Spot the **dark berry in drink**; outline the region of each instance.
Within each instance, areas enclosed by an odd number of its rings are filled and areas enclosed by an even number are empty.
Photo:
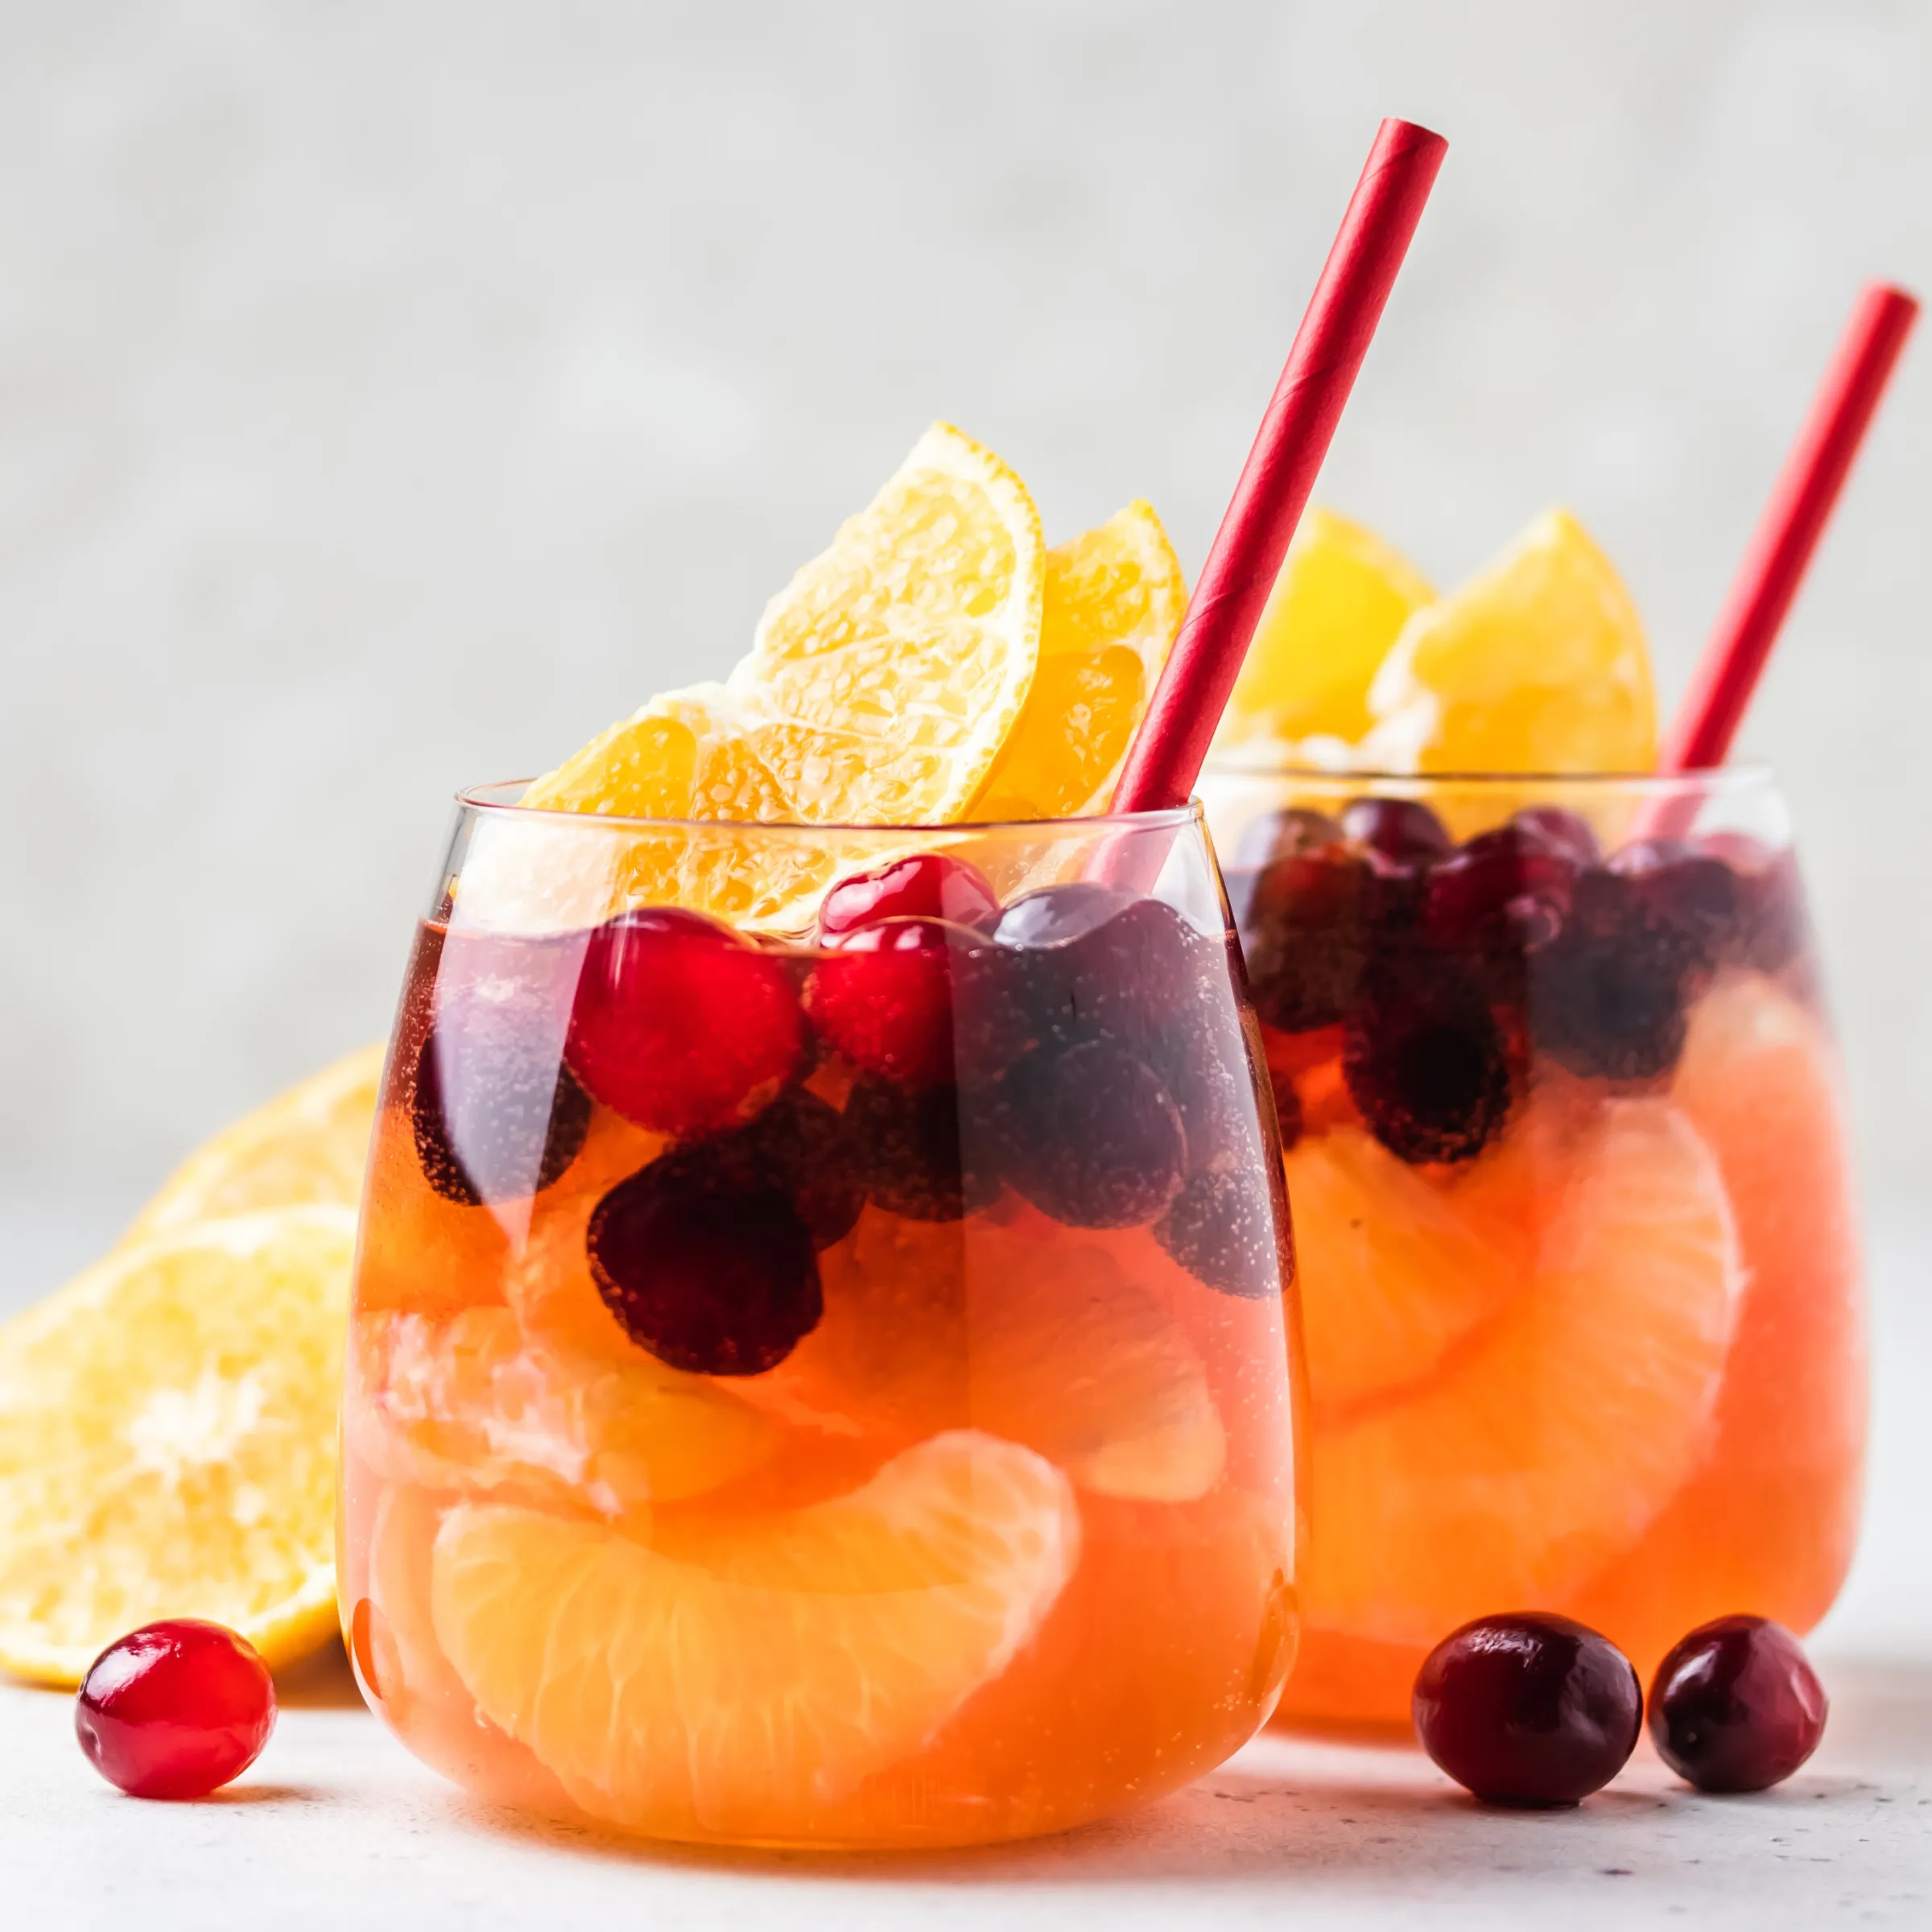
[[[911,1085],[923,1086],[953,1079],[955,1067],[955,969],[956,959],[975,948],[976,935],[936,919],[906,917],[859,927],[845,935],[815,966],[806,997],[807,1009],[817,1033],[856,1067]]]
[[[685,1143],[659,1159],[666,1186],[680,1171],[691,1176],[690,1185],[731,1185],[745,1190],[774,1183],[791,1199],[819,1250],[835,1245],[851,1232],[864,1205],[865,1185],[861,1155],[856,1137],[840,1111],[808,1090],[790,1088],[745,1125]]]
[[[1642,1719],[1642,1692],[1633,1665],[1608,1639],[1566,1617],[1544,1612],[1488,1616],[1465,1624],[1435,1647],[1418,1674],[1411,1703],[1415,1728],[1426,1750],[1440,1769],[1480,1799],[1494,1804],[1545,1807],[1573,1806],[1608,1782],[1627,1761],[1635,1745]]]
[[[651,907],[626,913],[598,928],[589,940],[569,1028],[568,1052],[571,1067],[592,1096],[638,1125],[679,1137],[712,1130],[747,1117],[796,1073],[804,1056],[807,1030],[793,972],[785,956],[753,946],[719,923],[679,908]]]
[[[949,1084],[915,1089],[871,1075],[856,1082],[844,1114],[869,1196],[882,1210],[905,1218],[933,1222],[951,1221],[991,1204],[999,1193],[999,1175],[972,1092]]]
[[[1362,797],[1350,802],[1341,815],[1340,828],[1348,839],[1386,861],[1405,867],[1425,867],[1448,855],[1454,843],[1433,810],[1418,800],[1389,797]]]
[[[1702,850],[1728,865],[1737,878],[1742,898],[1742,927],[1736,961],[1765,973],[1780,972],[1805,950],[1809,937],[1802,888],[1794,855],[1790,849],[1775,849],[1744,833],[1723,832],[1706,836],[1698,842]]]
[[[1345,845],[1334,844],[1279,858],[1262,873],[1249,901],[1242,939],[1255,1010],[1266,1026],[1291,1034],[1319,1030],[1344,1019],[1357,997],[1373,937],[1373,886],[1368,866]]]
[[[1247,1298],[1264,1298],[1281,1294],[1294,1279],[1294,1257],[1286,1196],[1278,1163],[1269,1162],[1202,1169],[1191,1174],[1154,1228],[1156,1241],[1173,1259],[1204,1285],[1225,1294]]]
[[[634,1342],[667,1365],[689,1373],[721,1376],[752,1376],[775,1367],[815,1327],[822,1314],[821,1283],[811,1231],[795,1202],[774,1182],[745,1181],[725,1164],[672,1157],[653,1163],[605,1194],[592,1216],[586,1236],[589,1264],[601,1298]]]
[[[1796,1637],[1782,1626],[1758,1615],[1734,1615],[1719,1618],[1690,1633],[1666,1654],[1653,1679],[1649,1703],[1649,1728],[1659,1755],[1681,1777],[1699,1790],[1713,1793],[1743,1793],[1765,1790],[1790,1777],[1810,1758],[1822,1737],[1829,1708],[1824,1691]]]
[[[1620,850],[1609,862],[1608,870],[1626,881],[1631,892],[1652,919],[1675,928],[1683,935],[1686,953],[1707,967],[1741,958],[1746,920],[1745,892],[1738,875],[1719,859],[1675,840],[1643,840]]]
[[[1439,948],[1484,958],[1505,968],[1552,941],[1570,907],[1579,866],[1571,850],[1521,818],[1473,837],[1432,869],[1427,880],[1422,925],[1426,939]]]
[[[1698,985],[1704,959],[1699,941],[1685,927],[1657,912],[1638,884],[1612,871],[1595,869],[1579,879],[1571,913],[1557,940],[1539,954],[1530,983],[1530,1024],[1536,1045],[1562,1065],[1583,1077],[1639,1084],[1658,1080],[1674,1068],[1686,1038],[1686,1007]]]
[[[192,1799],[207,1795],[237,1777],[257,1759],[274,1728],[277,1703],[270,1674],[252,1645],[218,1623],[182,1617],[144,1625],[109,1645],[90,1665],[76,1702],[76,1730],[83,1752],[105,1778],[132,1796],[161,1799]]]
[[[1334,819],[1319,811],[1303,808],[1288,808],[1265,814],[1249,823],[1237,841],[1232,869],[1260,870],[1281,859],[1305,855],[1340,843],[1345,834]]]
[[[1596,864],[1602,856],[1595,829],[1585,816],[1571,809],[1554,806],[1528,807],[1513,815],[1513,823],[1540,841],[1566,851],[1579,866]]]
[[[1349,1022],[1344,1044],[1344,1075],[1350,1094],[1374,1135],[1397,1157],[1411,1164],[1463,1162],[1475,1158],[1502,1130],[1512,1103],[1513,1084],[1509,1042],[1477,978],[1445,960],[1430,969],[1414,966],[1383,976],[1373,983]]]
[[[1203,981],[1195,993],[1150,1041],[1142,1055],[1167,1089],[1182,1117],[1190,1172],[1215,1164],[1261,1162],[1263,1156],[1256,1075],[1246,1036],[1232,1006],[1213,997],[1214,981]],[[1224,991],[1228,982],[1224,974],[1219,982]]]
[[[940,919],[968,927],[988,925],[997,915],[1000,902],[986,876],[968,862],[947,854],[928,852],[908,856],[839,881],[828,891],[818,915],[820,939],[829,941],[886,919],[909,918]]]
[[[434,1026],[419,1050],[411,1088],[412,1129],[419,1162],[428,1186],[446,1199],[469,1207],[527,1196],[555,1183],[573,1162],[587,1136],[591,1109],[588,1096],[557,1056],[556,1043],[521,1028],[515,1016],[484,1009]]]
[[[1037,1046],[1012,1069],[1001,1084],[997,1101],[998,1130],[1005,1178],[1015,1190],[1051,1217],[1071,1226],[1106,1228],[1146,1224],[1159,1218],[1180,1191],[1187,1172],[1187,1140],[1180,1113],[1164,1084],[1148,1065],[1115,1040],[1100,1038],[1069,1047]]]

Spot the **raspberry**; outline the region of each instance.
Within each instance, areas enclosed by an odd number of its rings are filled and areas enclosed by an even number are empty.
[[[585,1239],[592,1272],[603,1300],[633,1340],[667,1365],[689,1373],[721,1376],[753,1376],[778,1365],[816,1325],[822,1314],[821,1285],[811,1232],[792,1200],[775,1185],[745,1181],[722,1163],[694,1149],[650,1164],[605,1194],[592,1216]]]
[[[1686,1005],[1697,981],[1703,958],[1699,941],[1682,927],[1657,914],[1640,890],[1616,873],[1594,869],[1579,879],[1571,915],[1558,940],[1540,954],[1530,982],[1530,1025],[1536,1045],[1575,1074],[1621,1082],[1647,1082],[1673,1070],[1685,1044]]]
[[[596,930],[588,946],[569,1029],[568,1052],[572,1069],[592,1095],[640,1126],[679,1136],[713,1130],[746,1117],[799,1071],[807,1037],[790,961],[782,955],[760,949],[703,916],[675,908],[650,907],[625,914]]]
[[[836,1245],[854,1227],[865,1202],[865,1179],[857,1141],[840,1111],[807,1090],[786,1092],[745,1125],[684,1145],[661,1158],[659,1167],[675,1163],[671,1174],[688,1171],[711,1183],[720,1178],[745,1190],[766,1183],[776,1183],[792,1200],[819,1250]]]
[[[1384,860],[1408,867],[1426,867],[1449,853],[1453,843],[1436,814],[1421,801],[1391,798],[1365,797],[1354,799],[1343,810],[1340,828],[1348,839]]]
[[[807,1009],[819,1033],[857,1067],[912,1085],[927,1085],[953,1078],[955,1056],[953,981],[956,945],[968,951],[973,935],[935,919],[905,918],[855,929],[815,967],[806,997]]]
[[[950,1084],[914,1091],[873,1076],[863,1076],[855,1085],[844,1112],[869,1196],[883,1211],[908,1219],[939,1222],[953,1220],[990,1205],[999,1192],[999,1180],[985,1144],[985,1133],[968,1094]]]
[[[75,1726],[82,1751],[104,1777],[131,1796],[186,1800],[204,1796],[238,1777],[260,1754],[275,1724],[276,1701],[272,1680],[260,1657],[246,1641],[223,1625],[184,1617],[147,1624],[102,1650],[89,1667],[76,1701]]]
[[[1398,1156],[1410,1164],[1471,1160],[1501,1130],[1512,1103],[1512,1077],[1506,1041],[1477,980],[1445,960],[1430,971],[1412,968],[1381,978],[1349,1022],[1344,1051],[1344,1074],[1350,1093],[1375,1136]]]
[[[1272,1161],[1227,1169],[1204,1169],[1191,1175],[1154,1228],[1156,1241],[1177,1263],[1210,1288],[1245,1298],[1264,1298],[1281,1294],[1294,1279],[1294,1258],[1285,1195],[1278,1168]]]
[[[1037,1046],[1017,1064],[1001,1083],[997,1103],[1000,1141],[1005,1177],[1013,1187],[1042,1212],[1068,1225],[1112,1228],[1144,1224],[1158,1218],[1180,1190],[1187,1167],[1187,1141],[1180,1113],[1162,1081],[1146,1064],[1112,1039],[1094,1039],[1069,1047]]]
[[[944,854],[921,852],[839,881],[828,891],[819,913],[819,933],[826,942],[890,918],[939,919],[971,927],[989,924],[1000,911],[997,897],[985,876],[969,862]]]

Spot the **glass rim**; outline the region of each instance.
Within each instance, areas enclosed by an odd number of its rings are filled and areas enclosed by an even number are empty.
[[[534,778],[485,782],[457,789],[453,797],[458,809],[516,821],[625,829],[803,836],[877,835],[928,837],[943,833],[975,837],[996,834],[1063,835],[1068,832],[1183,830],[1204,822],[1204,808],[1198,795],[1184,805],[1146,811],[1049,818],[933,822],[820,822],[658,817],[576,812],[545,807],[525,807],[519,799],[488,795],[509,792],[522,794]]]
[[[1264,752],[1246,753],[1235,748],[1209,754],[1203,776],[1278,778],[1309,785],[1331,785],[1339,788],[1400,786],[1437,789],[1455,786],[1492,791],[1566,786],[1604,791],[1622,791],[1660,795],[1692,789],[1707,791],[1745,789],[1777,782],[1772,766],[1762,761],[1744,761],[1670,773],[1636,771],[1506,771],[1488,770],[1422,772],[1357,769],[1335,770],[1298,764]]]

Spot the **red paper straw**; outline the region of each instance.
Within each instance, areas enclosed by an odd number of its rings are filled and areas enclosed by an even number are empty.
[[[1919,309],[1916,299],[1898,287],[1873,283],[1860,296],[1801,432],[1787,460],[1659,756],[1659,770],[1672,773],[1713,767],[1723,763]]]
[[[1126,759],[1113,808],[1120,811],[1163,809],[1187,803],[1447,150],[1443,138],[1403,120],[1385,119],[1380,129],[1196,587],[1170,656]]]

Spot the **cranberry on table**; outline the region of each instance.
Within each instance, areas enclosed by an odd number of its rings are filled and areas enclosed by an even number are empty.
[[[777,1366],[818,1323],[823,1311],[821,1283],[811,1230],[795,1203],[775,1184],[742,1179],[728,1166],[712,1164],[695,1149],[691,1159],[667,1156],[633,1175],[604,1196],[592,1216],[585,1239],[592,1272],[601,1298],[634,1342],[667,1365],[690,1373],[720,1376],[751,1376]]]
[[[1710,1793],[1744,1793],[1765,1790],[1791,1776],[1813,1753],[1823,1735],[1829,1708],[1824,1691],[1796,1637],[1783,1626],[1757,1615],[1732,1615],[1713,1620],[1688,1633],[1662,1659],[1650,1687],[1648,1722],[1653,1743],[1670,1768],[1696,1788]]]
[[[207,1795],[239,1776],[258,1757],[274,1726],[277,1705],[270,1674],[251,1645],[223,1625],[197,1619],[173,1619],[144,1625],[111,1645],[91,1664],[76,1699],[76,1728],[81,1749],[104,1777],[133,1797],[186,1800]]]
[[[829,940],[891,918],[939,919],[972,927],[989,923],[999,912],[998,898],[985,875],[969,862],[944,853],[914,854],[839,881],[828,891],[818,915],[820,938]]]
[[[977,935],[935,918],[902,918],[853,929],[815,966],[806,997],[806,1006],[819,1034],[857,1067],[918,1087],[952,1079],[955,1064],[954,985],[956,960],[972,948]]]
[[[1484,1802],[1524,1806],[1571,1806],[1609,1781],[1627,1761],[1637,1741],[1643,1716],[1642,1691],[1633,1665],[1608,1638],[1573,1620],[1555,1614],[1524,1612],[1488,1616],[1466,1624],[1435,1647],[1418,1674],[1411,1704],[1415,1726],[1422,1745],[1439,1768]]]
[[[712,1130],[745,1118],[795,1074],[803,1059],[807,1032],[789,960],[754,946],[717,923],[679,908],[652,907],[627,913],[600,927],[590,937],[570,1022],[567,1051],[571,1068],[590,1095],[640,1126],[677,1136]]]

